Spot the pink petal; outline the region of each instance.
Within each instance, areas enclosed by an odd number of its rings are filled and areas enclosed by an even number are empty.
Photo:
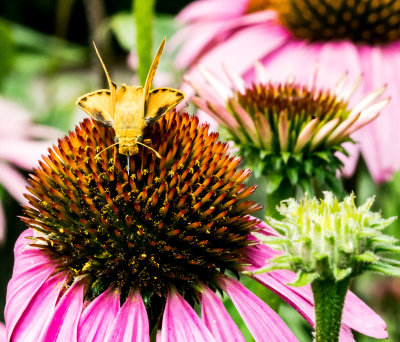
[[[246,341],[239,329],[226,310],[222,302],[214,292],[207,287],[203,287],[203,290],[201,304],[201,316],[202,320],[214,336],[215,341],[219,342],[232,341],[232,342],[239,341]]]
[[[345,302],[343,313],[343,322],[348,325],[353,329],[361,333],[372,337],[381,339],[389,337],[386,330],[386,325],[380,316],[376,313],[366,304],[353,293],[350,291],[348,291]]]
[[[4,243],[6,235],[6,219],[4,209],[2,204],[0,200],[0,245]]]
[[[211,21],[209,20],[221,17],[225,19],[238,17],[243,15],[247,7],[247,0],[236,0],[233,2],[230,0],[221,0],[215,1],[211,0],[205,1],[196,1],[192,3],[187,6],[178,14],[177,19],[182,22],[188,22],[207,19],[205,21]]]
[[[6,336],[6,328],[4,323],[0,322],[0,342],[5,342],[7,341]]]
[[[300,295],[293,291],[286,285],[282,284],[272,277],[267,273],[254,275],[253,278],[272,291],[284,300],[296,310],[311,326],[315,326],[315,318],[314,307],[309,301],[305,299]],[[251,270],[251,268],[248,269]]]
[[[318,53],[317,44],[313,44],[312,47],[307,46],[305,42],[287,38],[285,42],[280,48],[265,56],[261,60],[262,65],[264,66],[272,82],[286,82],[289,76],[294,77],[296,82],[303,84],[309,84],[310,78],[314,71],[317,64]],[[271,39],[275,40],[275,33],[271,30],[273,27],[266,29],[266,39]],[[251,81],[254,77],[254,71],[251,71],[247,76],[246,80]],[[301,64],[301,68],[297,67]]]
[[[105,339],[105,341],[112,342],[150,342],[149,326],[147,313],[141,297],[140,293],[136,292],[128,297],[122,306],[119,310],[114,322]]]
[[[37,141],[25,139],[26,140],[16,139],[10,139],[7,143],[7,147],[0,147],[0,160],[7,161],[20,168],[28,170],[37,165],[40,158],[42,154],[47,155],[48,148],[52,145],[50,141]]]
[[[342,324],[340,332],[339,341],[340,342],[355,342],[355,340],[350,328],[347,326]]]
[[[45,342],[55,341],[60,342],[77,342],[77,330],[82,310],[85,284],[83,280],[79,281],[75,281],[73,284],[62,297],[57,305],[53,314],[45,329],[40,341]]]
[[[268,39],[265,28],[265,23],[254,25],[244,28],[238,32],[228,40],[220,44],[205,56],[201,59],[200,63],[205,65],[212,72],[223,74],[220,66],[225,65],[227,69],[232,70],[237,74],[241,75],[253,68],[255,62],[279,47],[286,41],[287,35],[283,29],[277,26],[272,28],[269,33],[275,39]],[[225,56],[230,56],[229,60]],[[263,44],[258,43],[262,40]]]
[[[360,66],[360,62],[357,49],[355,45],[347,41],[340,42],[332,42],[321,44],[321,46],[318,61],[317,80],[317,84],[320,88],[327,89],[333,89],[340,77],[347,72],[349,80],[355,80],[362,72]],[[336,78],[332,76],[337,75]]]
[[[168,295],[162,322],[161,341],[164,342],[194,342],[192,341],[201,342],[211,342],[215,341],[210,332],[193,309],[184,299],[180,294],[175,291]]]
[[[112,325],[119,310],[119,292],[110,288],[96,298],[86,307],[81,316],[78,327],[78,341],[104,342],[104,337]]]
[[[49,261],[47,257],[37,248],[33,248],[27,245],[30,241],[24,238],[32,235],[32,230],[28,229],[21,234],[17,241],[14,249],[15,259],[13,275],[8,285],[7,290],[5,317],[7,324],[7,336],[11,336],[16,325],[32,299],[44,283],[55,268]]]
[[[268,342],[297,341],[296,337],[288,328],[281,318],[259,298],[237,281],[226,277],[223,281],[224,285],[224,289],[234,304],[256,341],[263,341]]]
[[[63,289],[66,278],[65,274],[60,273],[52,277],[49,277],[38,290],[21,316],[12,334],[12,341],[31,342],[38,342],[43,330],[47,323],[52,317],[53,311],[60,293]],[[18,303],[12,302],[12,306],[17,306]],[[11,337],[11,332],[7,335]]]

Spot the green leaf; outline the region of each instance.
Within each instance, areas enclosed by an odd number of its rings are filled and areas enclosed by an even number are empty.
[[[277,190],[281,183],[283,179],[283,175],[279,174],[269,174],[267,178],[267,189],[266,187],[267,194],[270,194]]]
[[[0,44],[1,48],[0,59],[0,84],[5,76],[9,73],[13,64],[15,56],[14,53],[14,45],[11,36],[11,30],[9,26],[4,22],[0,20]]]

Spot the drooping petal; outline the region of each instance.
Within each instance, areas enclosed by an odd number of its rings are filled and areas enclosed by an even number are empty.
[[[224,289],[234,304],[256,341],[270,342],[297,341],[297,339],[293,333],[289,330],[287,326],[277,314],[264,302],[236,280],[227,278],[223,280],[224,285]]]
[[[51,318],[57,301],[65,283],[66,275],[62,273],[48,278],[38,290],[30,302],[26,309],[21,315],[15,328],[12,333],[8,334],[12,341],[19,342],[17,341],[26,342],[35,342],[40,341],[40,337],[43,332],[43,329]]]
[[[353,329],[363,334],[376,338],[382,339],[388,337],[386,329],[386,325],[382,318],[377,314],[367,305],[353,293],[350,291],[348,291],[345,301],[342,320]]]
[[[297,311],[301,314],[301,315],[311,326],[315,326],[315,319],[314,306],[307,300],[295,292],[292,291],[288,286],[281,283],[272,277],[268,275],[268,273],[263,274],[259,274],[254,276],[254,280],[255,279],[280,297],[293,307]]]
[[[234,341],[245,341],[244,337],[235,323],[226,310],[222,302],[214,292],[207,287],[203,287],[201,306],[201,316],[202,320],[213,335],[216,342]]]
[[[104,342],[104,337],[109,330],[114,321],[119,309],[119,292],[110,288],[105,291],[88,305],[82,313],[78,327],[78,341]]]
[[[0,198],[0,244],[4,242],[6,233],[6,219],[4,209]]]
[[[214,342],[215,340],[206,326],[190,305],[188,304],[180,294],[175,291],[168,295],[163,316],[161,336],[161,342],[192,342],[194,341],[199,342]]]
[[[10,337],[21,316],[28,306],[31,300],[40,289],[55,268],[50,262],[48,258],[39,250],[31,247],[27,245],[28,241],[25,237],[32,237],[32,230],[28,229],[21,234],[16,243],[14,250],[15,260],[13,272],[13,276],[10,281],[7,288],[7,293],[5,313],[5,317],[7,325],[7,336]]]
[[[106,338],[104,340],[108,342],[149,342],[150,340],[149,326],[147,314],[143,301],[139,292],[137,292],[132,295],[128,296],[121,308],[120,308],[111,328],[110,328]]]
[[[6,328],[4,323],[0,322],[0,342],[6,342],[7,338],[6,340]]]
[[[39,340],[43,342],[63,342],[67,341],[72,342],[77,342],[77,330],[82,310],[85,284],[83,280],[77,280],[73,284],[62,297],[58,303],[40,339]]]

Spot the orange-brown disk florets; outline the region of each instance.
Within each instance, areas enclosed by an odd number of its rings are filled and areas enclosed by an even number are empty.
[[[71,279],[84,276],[91,280],[88,296],[95,296],[111,286],[116,286],[125,294],[134,289],[140,289],[145,302],[163,299],[172,284],[190,301],[195,300],[196,287],[203,283],[218,287],[218,277],[228,270],[235,273],[241,270],[245,261],[245,247],[249,245],[249,236],[258,220],[250,220],[247,215],[259,209],[258,204],[244,199],[254,191],[254,187],[247,187],[242,183],[251,173],[247,170],[237,170],[240,159],[227,154],[227,145],[218,141],[217,133],[209,133],[207,125],[200,125],[197,118],[170,112],[157,122],[146,127],[143,138],[152,140],[151,146],[162,156],[158,159],[150,149],[141,146],[137,155],[131,157],[128,165],[127,156],[118,154],[118,146],[105,150],[114,140],[113,129],[87,119],[49,150],[49,155],[41,160],[31,176],[28,198],[31,205],[24,209],[27,216],[23,219],[28,225],[41,233],[33,244],[44,251],[58,264],[59,268],[70,273]]]
[[[400,39],[400,0],[361,0],[270,0],[271,6],[279,12],[282,23],[297,37],[314,41],[338,40],[347,39],[357,43],[377,45],[389,43]]]

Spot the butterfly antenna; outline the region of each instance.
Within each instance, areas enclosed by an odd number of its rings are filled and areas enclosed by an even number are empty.
[[[161,160],[161,155],[155,150],[149,146],[140,142],[136,141],[136,143],[148,148],[149,149],[158,157],[156,158],[160,158]]]
[[[127,157],[127,173],[129,177],[130,174],[130,155],[128,152]]]
[[[116,143],[115,143],[109,146],[101,151],[95,155],[95,158],[97,158],[101,153],[114,146],[120,143],[118,142]]]

